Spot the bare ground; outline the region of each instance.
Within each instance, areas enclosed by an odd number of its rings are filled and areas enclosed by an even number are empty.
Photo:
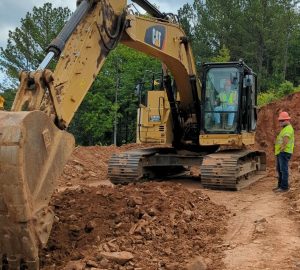
[[[293,212],[290,206],[288,194],[283,194],[273,193],[272,188],[276,185],[276,181],[274,177],[268,177],[256,183],[250,187],[239,192],[229,192],[205,190],[205,192],[211,199],[219,204],[224,205],[233,213],[228,221],[228,232],[225,237],[225,243],[224,247],[226,255],[224,259],[226,269],[235,270],[239,269],[243,270],[252,269],[300,269],[300,225],[297,213]],[[299,176],[294,174],[294,178]]]

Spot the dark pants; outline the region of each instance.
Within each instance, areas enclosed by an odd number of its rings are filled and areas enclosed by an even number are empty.
[[[291,153],[281,152],[276,156],[277,160],[277,164],[278,180],[278,188],[284,189],[285,190],[289,188],[288,181],[288,175],[289,177],[288,168],[288,163],[291,157]]]

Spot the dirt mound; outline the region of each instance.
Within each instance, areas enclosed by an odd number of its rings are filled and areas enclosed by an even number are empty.
[[[300,160],[300,123],[298,120],[300,117],[300,93],[296,93],[288,96],[278,101],[269,104],[261,108],[258,115],[258,123],[256,135],[256,147],[263,150],[267,153],[267,162],[269,167],[275,167],[274,144],[276,137],[280,130],[278,122],[278,115],[280,111],[286,111],[290,114],[292,118],[291,122],[295,130],[295,148],[292,160],[292,167],[297,167]]]
[[[59,180],[60,186],[71,186],[75,184],[82,184],[99,181],[107,180],[108,161],[112,154],[126,151],[134,149],[139,148],[151,147],[151,145],[130,144],[117,147],[113,145],[109,146],[98,146],[82,147],[80,146],[75,149],[70,159],[66,165],[64,169],[63,173]]]
[[[193,191],[192,193],[179,184],[171,183],[150,183],[112,187],[104,186],[95,188],[87,187],[79,187],[73,190],[69,189],[55,195],[52,201],[57,217],[47,248],[42,251],[41,258],[42,269],[89,269],[93,267],[97,269],[138,269],[142,270],[161,269],[183,269],[196,256],[201,255],[209,269],[223,269],[222,256],[222,237],[226,229],[227,212],[225,208],[212,203],[208,197],[198,190]]]

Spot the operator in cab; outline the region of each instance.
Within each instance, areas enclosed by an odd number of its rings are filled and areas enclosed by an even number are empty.
[[[234,85],[232,84],[230,79],[227,79],[224,84],[224,89],[219,94],[217,98],[217,107],[213,108],[215,112],[228,112],[227,115],[227,122],[225,128],[228,129],[232,129],[234,120],[235,112],[237,110],[237,106],[238,98],[237,89],[234,89]],[[221,128],[221,113],[214,113],[214,119],[216,127],[217,128]]]

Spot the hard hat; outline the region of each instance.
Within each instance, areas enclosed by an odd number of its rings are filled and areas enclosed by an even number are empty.
[[[283,111],[284,112],[280,112],[278,119],[279,121],[284,120],[290,120],[291,118],[287,112]]]

